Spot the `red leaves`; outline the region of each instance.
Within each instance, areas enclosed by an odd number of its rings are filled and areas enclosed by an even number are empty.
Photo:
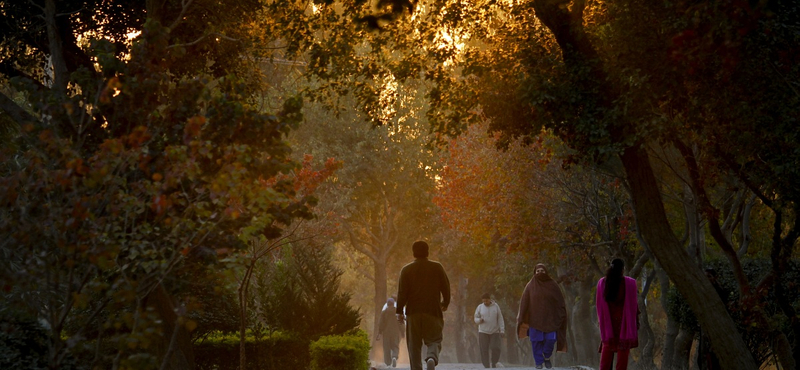
[[[201,130],[206,121],[206,117],[197,115],[190,118],[187,122],[184,128],[184,134],[183,139],[184,143],[188,145],[191,141],[200,136]]]
[[[138,148],[140,147],[152,138],[152,136],[148,131],[147,127],[143,126],[136,126],[130,134],[125,137],[125,141],[128,146],[132,148]]]
[[[153,197],[151,201],[150,207],[153,212],[160,216],[166,212],[168,208],[172,205],[172,202],[166,195],[162,194]]]
[[[89,172],[89,168],[85,165],[83,159],[77,158],[69,161],[66,166],[69,174],[74,173],[80,176],[84,176]]]
[[[342,167],[342,161],[338,161],[333,158],[328,158],[324,164],[324,168],[320,170],[314,170],[312,165],[313,157],[311,154],[305,154],[301,169],[295,172],[294,186],[294,190],[302,194],[310,194],[314,192],[318,186],[322,183],[338,169]]]

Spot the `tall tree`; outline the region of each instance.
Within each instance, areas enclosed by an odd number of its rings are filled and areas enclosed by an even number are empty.
[[[407,248],[416,240],[430,238],[428,220],[434,214],[430,197],[434,184],[434,151],[425,146],[429,140],[424,123],[419,121],[419,105],[413,101],[417,96],[411,95],[405,102],[383,110],[391,123],[383,126],[371,127],[363,116],[352,110],[342,114],[338,120],[315,119],[314,113],[308,112],[308,123],[294,136],[301,148],[322,157],[334,157],[343,161],[342,167],[330,182],[320,188],[320,209],[330,212],[327,217],[335,217],[342,242],[347,245],[351,255],[363,257],[371,265],[369,269],[359,268],[358,272],[371,281],[374,288],[373,305],[375,326],[386,299],[393,294],[389,289],[389,282],[394,280],[400,262],[407,260]],[[405,94],[401,85],[396,93]]]
[[[58,368],[71,353],[81,350],[86,338],[96,339],[93,363],[113,368],[144,366],[166,368],[192,368],[192,358],[187,335],[197,324],[187,319],[184,302],[175,301],[166,283],[191,262],[207,263],[259,233],[274,239],[296,218],[308,218],[310,197],[297,192],[290,179],[296,166],[283,135],[301,120],[301,101],[289,98],[277,114],[258,112],[251,103],[252,81],[237,78],[237,73],[247,72],[247,26],[255,2],[238,3],[230,7],[221,2],[174,1],[127,4],[100,2],[31,2],[2,2],[3,44],[2,73],[13,82],[3,90],[13,89],[26,99],[3,99],[3,108],[21,129],[14,146],[5,147],[2,153],[0,228],[4,237],[2,271],[4,304],[37,315],[48,323],[48,367]],[[102,350],[108,341],[116,344],[113,354]],[[53,69],[43,68],[50,59]],[[141,33],[133,41],[127,35]]]

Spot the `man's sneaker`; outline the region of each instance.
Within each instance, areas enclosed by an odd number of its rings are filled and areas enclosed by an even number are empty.
[[[549,369],[553,367],[552,366],[551,362],[549,358],[548,358],[544,360],[544,363],[545,367]]]
[[[435,370],[435,360],[432,358],[428,358],[426,362],[426,370]]]
[[[542,369],[543,367],[543,365],[541,364],[536,364],[535,368],[538,369]]]
[[[394,357],[393,356],[391,363],[391,367],[396,367],[397,361],[398,360]]]

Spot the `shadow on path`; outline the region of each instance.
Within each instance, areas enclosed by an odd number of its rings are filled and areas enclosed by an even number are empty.
[[[483,370],[484,368],[482,364],[478,363],[462,364],[464,363],[442,363],[436,366],[436,370]],[[370,369],[383,370],[390,370],[394,369],[401,370],[409,370],[409,364],[405,363],[398,363],[396,368],[387,367],[381,364]],[[555,366],[550,370],[596,370],[595,368],[587,366],[579,366],[559,367]],[[507,366],[498,366],[499,369],[518,370],[538,370],[534,367],[526,367],[511,365]]]

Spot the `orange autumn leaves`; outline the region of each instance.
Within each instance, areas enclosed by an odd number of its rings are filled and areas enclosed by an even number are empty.
[[[552,157],[552,152],[544,143],[541,137],[529,144],[519,141],[510,142],[507,150],[498,149],[500,136],[496,134],[487,134],[485,125],[473,125],[461,136],[448,142],[449,154],[445,159],[437,194],[434,200],[442,211],[442,216],[444,223],[478,245],[485,245],[498,236],[512,241],[508,245],[509,250],[517,248],[532,248],[549,240],[550,222],[547,216],[548,190],[540,179]]]

